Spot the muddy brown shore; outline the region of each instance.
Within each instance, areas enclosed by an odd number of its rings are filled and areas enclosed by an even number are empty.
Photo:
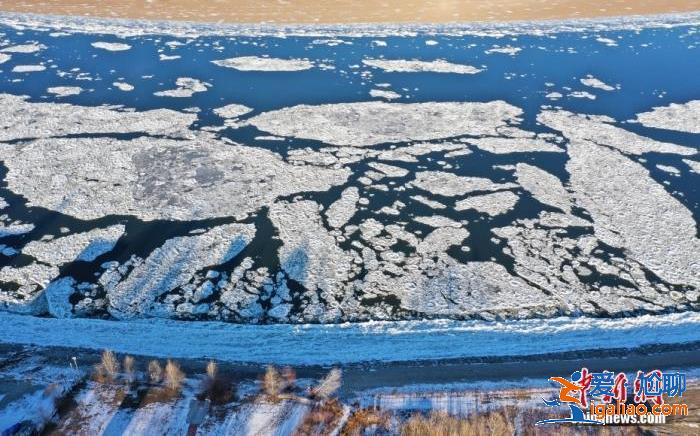
[[[69,0],[1,0],[0,11],[43,14],[51,14],[132,19],[179,20],[203,22],[254,23],[258,22],[311,24],[322,23],[445,22],[533,20],[587,18],[651,14],[688,12],[700,10],[700,0],[615,0],[602,2],[597,0],[384,0],[380,2],[365,0],[331,0],[327,1],[303,0],[274,1],[270,0],[214,0],[205,2],[188,0],[107,0],[103,1]]]

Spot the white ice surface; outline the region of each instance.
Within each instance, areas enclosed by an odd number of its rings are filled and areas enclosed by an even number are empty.
[[[2,312],[0,316],[0,342],[100,349],[111,349],[116,352],[175,358],[210,358],[220,360],[262,363],[307,364],[347,363],[365,361],[402,361],[497,356],[529,355],[595,349],[629,348],[652,344],[675,344],[700,341],[700,313],[690,312],[661,315],[647,315],[624,319],[570,318],[538,319],[504,322],[434,320],[321,325],[249,325],[212,322],[188,322],[159,319],[116,321],[93,319],[66,319],[40,318]]]

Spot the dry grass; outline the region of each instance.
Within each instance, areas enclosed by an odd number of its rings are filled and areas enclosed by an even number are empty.
[[[118,360],[113,352],[109,350],[105,350],[102,354],[101,363],[102,366],[107,373],[115,377],[119,371],[119,364]]]
[[[136,377],[135,360],[132,356],[125,356],[123,360],[123,366],[125,379],[127,383],[133,383]]]
[[[183,382],[185,378],[185,375],[178,364],[170,360],[168,360],[165,367],[164,378],[165,387],[173,393],[176,393],[180,391]]]
[[[234,397],[233,385],[229,380],[219,375],[217,363],[211,360],[207,365],[206,370],[206,377],[203,383],[203,390],[201,394],[201,397],[209,399],[213,404],[218,405],[228,403]]]
[[[432,412],[426,416],[419,414],[414,415],[401,426],[400,433],[403,436],[485,436],[489,435],[498,436],[515,435],[515,430],[512,419],[506,410],[500,410],[478,415],[474,415],[468,418],[455,417],[443,412]]]
[[[319,435],[328,435],[334,430],[339,423],[343,413],[343,405],[336,399],[332,399],[318,404],[305,416],[304,420],[294,432],[294,436]]]
[[[149,379],[151,383],[156,384],[160,383],[162,381],[163,373],[162,367],[161,367],[159,362],[155,360],[149,361],[148,369]]]
[[[105,350],[102,354],[100,363],[95,366],[95,373],[94,371],[95,380],[101,383],[112,382],[115,380],[119,372],[120,366],[115,354],[109,350]]]
[[[387,412],[383,412],[373,409],[365,408],[367,409],[358,409],[353,412],[348,419],[340,434],[342,436],[360,436],[364,435],[366,430],[371,430],[370,434],[376,433],[380,430],[388,431],[390,424],[390,417]]]
[[[288,366],[282,369],[281,375],[283,382],[285,386],[285,389],[290,390],[295,386],[296,380],[296,372],[290,367]]]
[[[322,399],[327,399],[334,395],[336,391],[340,388],[342,381],[342,373],[340,369],[334,368],[328,374],[312,391],[312,396]]]
[[[218,366],[216,362],[214,361],[209,361],[206,367],[206,373],[208,378],[212,380],[216,379],[218,375]]]
[[[276,401],[283,389],[284,385],[283,381],[278,370],[274,366],[270,365],[267,368],[262,381],[262,386],[264,394],[271,400]]]

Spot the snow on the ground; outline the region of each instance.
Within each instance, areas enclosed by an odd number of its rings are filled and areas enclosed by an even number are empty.
[[[197,434],[214,436],[236,434],[249,436],[264,435],[270,435],[281,436],[293,434],[296,429],[309,409],[308,405],[288,400],[272,403],[261,400],[246,402],[231,408],[227,408],[225,418],[217,419],[210,415],[207,419],[199,428]]]
[[[565,317],[502,322],[434,320],[428,321],[371,322],[330,325],[243,325],[213,322],[186,322],[158,319],[123,321],[40,318],[0,312],[0,342],[100,349],[110,348],[118,352],[176,358],[212,358],[221,360],[265,363],[316,364],[345,363],[376,360],[391,361],[542,354],[587,349],[628,348],[651,344],[671,344],[699,341],[700,313],[682,313],[662,315],[645,315],[630,319],[571,318]],[[445,339],[449,335],[449,347],[445,347]]]
[[[56,401],[70,391],[82,377],[83,373],[70,369],[67,364],[64,368],[43,365],[31,357],[27,364],[16,367],[5,368],[0,374],[1,379],[12,379],[28,383],[33,391],[5,405],[0,411],[0,432],[13,425],[23,421],[32,421],[37,428],[41,429],[54,415],[56,411]]]
[[[102,384],[90,381],[74,398],[75,407],[64,416],[58,424],[57,431],[61,433],[78,435],[115,434],[112,430],[117,426],[119,409],[121,402],[117,386]]]

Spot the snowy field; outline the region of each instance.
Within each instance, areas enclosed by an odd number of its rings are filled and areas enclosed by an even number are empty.
[[[700,242],[697,225],[700,199],[700,35],[697,15],[538,24],[463,26],[301,27],[217,26],[98,20],[2,14],[0,18],[0,285],[0,341],[113,349],[136,353],[263,362],[313,363],[538,354],[587,349],[697,342],[700,287]]]

